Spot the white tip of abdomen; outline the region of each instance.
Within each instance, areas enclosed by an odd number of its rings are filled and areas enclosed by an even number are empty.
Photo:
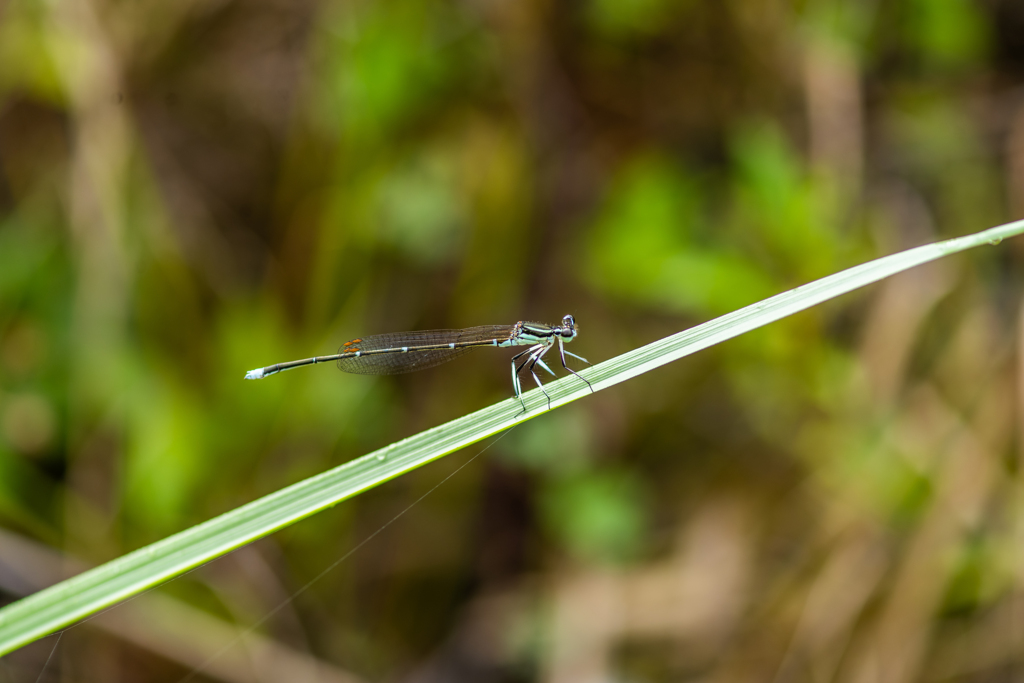
[[[264,368],[261,368],[248,371],[245,376],[245,379],[255,380],[256,379],[260,379],[264,377]]]

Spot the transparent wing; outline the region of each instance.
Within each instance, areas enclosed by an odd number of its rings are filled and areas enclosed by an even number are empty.
[[[376,375],[402,374],[431,367],[447,362],[478,346],[483,346],[496,339],[500,342],[508,338],[513,328],[507,325],[488,325],[469,328],[448,330],[435,330],[375,335],[352,340],[341,346],[338,353],[345,353],[357,349],[362,352],[359,356],[348,356],[337,361],[338,368],[346,373]],[[428,349],[422,350],[418,348],[454,344],[456,348]],[[394,351],[368,354],[369,351],[388,351]],[[400,351],[404,347],[409,348],[407,352]]]

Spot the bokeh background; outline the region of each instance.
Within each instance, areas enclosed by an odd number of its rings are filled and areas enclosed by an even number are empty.
[[[872,257],[1024,217],[1024,4],[1017,0],[300,0],[0,0],[0,594],[4,603],[367,452],[511,395],[506,352],[478,352],[450,365],[398,378],[352,376],[319,366],[245,383],[246,369],[333,351],[343,340],[369,333],[577,317],[581,331],[571,350],[595,362]],[[1024,242],[1012,241],[912,271],[539,417],[484,447],[466,449],[214,562],[86,623],[0,659],[0,681],[391,681],[401,682],[1024,681],[1024,454],[1020,428]],[[393,523],[381,528],[462,465],[467,465]]]

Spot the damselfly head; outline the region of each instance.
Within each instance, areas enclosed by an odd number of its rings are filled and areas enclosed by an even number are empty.
[[[562,324],[562,328],[559,334],[563,337],[571,339],[575,337],[577,333],[576,325],[574,317],[571,315],[567,315],[563,317]]]

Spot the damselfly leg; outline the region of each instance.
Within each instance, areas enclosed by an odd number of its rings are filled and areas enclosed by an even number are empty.
[[[589,365],[591,364],[586,359],[565,350],[563,342],[560,337],[558,340],[561,360],[563,368],[585,382],[590,389],[592,393],[595,393],[591,383],[566,365],[565,355],[569,355]]]
[[[525,368],[530,372],[538,387],[546,397],[549,411],[551,407],[551,399],[535,371],[535,367],[539,365],[553,376],[556,375],[543,360],[543,356],[553,347],[555,339],[551,339],[549,343],[535,345],[513,357],[511,362],[514,388],[516,397],[520,399],[523,409],[520,414],[527,411],[519,376]],[[593,385],[575,371],[568,367],[565,356],[569,355],[585,363],[590,364],[586,359],[565,350],[563,340],[558,338],[560,357],[563,368],[586,383],[593,393]],[[524,356],[527,357],[517,365],[517,361]]]
[[[530,359],[528,357],[518,368],[516,361],[523,356],[534,352],[539,345],[537,345],[515,355],[511,360],[512,378],[515,396],[520,399],[523,409],[519,414],[524,414],[527,410],[519,377],[519,373]]]
[[[536,349],[524,363],[529,362],[529,370],[539,388],[547,399],[548,411],[551,407],[551,400],[549,395],[544,388],[535,371],[535,366],[540,362],[542,366],[546,367],[542,360],[543,355],[551,348],[551,344],[537,346],[541,347]]]

